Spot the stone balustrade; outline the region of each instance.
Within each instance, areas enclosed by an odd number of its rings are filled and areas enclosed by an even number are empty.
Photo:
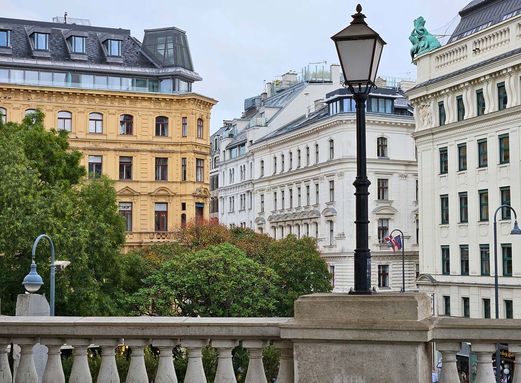
[[[213,347],[217,356],[214,383],[237,383],[231,352],[239,345],[248,351],[249,361],[244,382],[249,383],[268,383],[263,362],[262,351],[269,343],[280,350],[280,360],[277,378],[277,383],[290,383],[355,382],[359,383],[430,382],[432,368],[439,360],[432,352],[434,348],[443,356],[440,383],[460,383],[455,357],[464,342],[470,344],[471,352],[477,356],[477,364],[472,367],[478,383],[491,383],[495,382],[492,356],[497,343],[505,344],[515,356],[514,383],[521,383],[521,320],[504,320],[437,317],[431,316],[430,296],[418,293],[394,294],[389,293],[372,296],[356,296],[345,294],[318,294],[301,297],[295,304],[295,318],[230,318],[104,317],[0,317],[0,383],[36,383],[38,379],[32,355],[34,345],[38,343],[48,347],[47,361],[43,375],[43,383],[62,383],[66,381],[59,352],[72,348],[73,361],[68,381],[72,383],[93,382],[89,366],[88,349],[94,347],[101,348],[101,361],[96,383],[114,383],[122,381],[116,363],[116,349],[124,345],[130,349],[130,360],[126,374],[126,383],[143,383],[151,381],[145,367],[145,347],[152,345],[158,352],[154,383],[178,383],[174,364],[173,349],[178,346],[188,355],[184,383],[205,383],[209,381],[203,365],[202,350],[208,346]],[[13,374],[9,365],[7,350],[10,344],[16,344],[20,349],[18,366]]]

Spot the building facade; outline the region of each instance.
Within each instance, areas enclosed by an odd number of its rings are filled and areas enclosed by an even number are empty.
[[[416,130],[415,134],[419,166],[420,261],[421,273],[418,283],[419,289],[433,294],[438,314],[478,318],[494,317],[494,258],[493,225],[495,210],[502,204],[511,204],[519,213],[521,209],[520,159],[521,63],[521,0],[499,1],[471,1],[460,13],[461,20],[446,46],[415,58],[418,69],[418,85],[407,93],[415,108]],[[521,318],[521,259],[515,256],[521,248],[521,239],[510,234],[513,224],[513,215],[507,209],[498,211],[498,242],[499,312],[501,318]]]
[[[201,79],[193,68],[185,32],[175,28],[145,30],[143,44],[131,36],[129,30],[95,27],[88,25],[53,23],[8,19],[0,19],[0,111],[3,120],[19,122],[28,114],[39,108],[45,113],[45,127],[69,131],[70,146],[84,154],[82,163],[88,171],[89,177],[97,177],[102,174],[114,180],[120,212],[125,217],[128,247],[169,239],[174,229],[195,219],[209,219],[209,138],[210,112],[215,100],[191,92],[192,83]]]

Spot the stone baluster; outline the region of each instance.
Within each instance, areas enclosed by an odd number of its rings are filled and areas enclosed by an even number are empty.
[[[262,358],[262,351],[267,342],[256,340],[246,340],[242,342],[242,346],[248,350],[249,354],[249,361],[248,368],[246,376],[245,383],[267,383]]]
[[[90,345],[90,341],[87,339],[73,339],[67,342],[74,346],[73,355],[74,359],[69,380],[69,383],[92,383],[92,378],[89,367],[88,362],[88,346]]]
[[[442,365],[441,374],[439,378],[439,383],[460,383],[460,381],[457,369],[456,358],[456,353],[460,351],[461,347],[460,343],[453,342],[447,343],[438,342],[436,346],[438,350],[442,355]]]
[[[293,346],[292,342],[284,341],[278,341],[274,343],[274,347],[280,350],[280,360],[279,369],[276,381],[278,383],[294,383],[294,367],[293,350]]]
[[[146,370],[144,358],[144,348],[147,344],[145,340],[137,339],[129,339],[125,340],[125,344],[130,347],[131,351],[131,359],[127,376],[126,383],[147,383],[149,382]]]
[[[36,343],[36,339],[26,338],[19,338],[17,339],[13,339],[13,343],[19,345],[21,351],[20,356],[20,360],[17,368],[15,372],[14,383],[37,383],[38,379],[33,357],[33,347]]]
[[[158,348],[160,352],[158,366],[156,374],[155,383],[178,383],[178,381],[175,370],[173,360],[172,350],[178,342],[170,340],[165,340],[157,340],[153,342],[153,346]]]
[[[513,382],[511,383],[521,383],[521,345],[509,345],[509,351],[513,353],[515,357],[514,371],[513,378]]]
[[[203,367],[202,358],[202,348],[206,346],[209,343],[205,340],[183,340],[180,344],[188,350],[188,363],[184,383],[206,383],[207,381]]]
[[[49,339],[41,339],[40,343],[45,345],[48,349],[47,358],[47,364],[46,362],[42,383],[65,383],[65,377],[63,371],[61,360],[61,348],[64,342],[60,339],[54,338]]]
[[[496,380],[494,375],[494,371],[492,363],[492,354],[495,352],[496,346],[495,344],[489,344],[473,343],[471,348],[473,352],[477,354],[477,379],[476,383],[494,383]]]
[[[233,367],[232,354],[232,350],[238,345],[238,341],[226,340],[213,340],[212,343],[212,347],[216,348],[218,352],[218,364],[215,378],[214,383],[236,383],[236,379]]]
[[[8,360],[8,353],[7,349],[10,343],[8,339],[0,339],[0,383],[12,383],[12,376]]]
[[[98,374],[97,383],[120,383],[119,375],[116,364],[115,355],[115,348],[118,344],[118,340],[103,339],[105,340],[96,341],[97,344],[102,347],[101,366]]]

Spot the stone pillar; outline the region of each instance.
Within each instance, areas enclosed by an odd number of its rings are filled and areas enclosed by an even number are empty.
[[[494,373],[492,362],[492,354],[495,352],[496,346],[495,344],[489,344],[473,343],[471,348],[473,352],[477,354],[477,379],[476,383],[495,383],[496,379]]]
[[[379,383],[400,382],[431,382],[431,362],[429,354],[429,338],[431,310],[431,297],[425,293],[410,293],[380,293],[372,295],[328,294],[316,294],[300,297],[295,303],[295,313],[294,318],[281,326],[281,339],[293,341],[294,353],[294,383],[353,382]]]
[[[509,345],[509,351],[513,353],[514,353],[515,357],[514,374],[512,383],[521,383],[521,345]]]
[[[74,359],[69,380],[69,383],[92,383],[92,378],[89,367],[88,362],[88,346],[90,345],[90,341],[87,339],[73,339],[68,342],[74,347],[73,354]]]
[[[248,368],[245,380],[245,383],[268,383],[265,375],[262,357],[263,348],[266,346],[266,342],[257,340],[246,340],[242,342],[242,346],[248,350],[249,354],[249,361]]]
[[[60,339],[52,338],[54,339],[43,339],[40,341],[48,347],[48,356],[46,366],[44,372],[43,379],[43,383],[65,383],[65,377],[63,371],[61,360],[61,347],[64,342]]]
[[[158,366],[156,374],[155,383],[178,383],[178,381],[175,370],[173,360],[172,349],[180,342],[169,340],[164,340],[163,339],[159,340],[153,341],[153,346],[158,348],[160,351]]]
[[[8,360],[8,347],[10,343],[8,339],[0,339],[0,383],[12,383],[12,376]]]
[[[184,383],[206,383],[207,381],[203,367],[202,358],[202,349],[209,343],[205,340],[183,340],[181,344],[184,347],[188,350],[188,362]]]
[[[102,347],[102,352],[100,369],[98,374],[97,383],[120,383],[120,380],[115,359],[115,348],[118,344],[118,341],[114,340],[104,340],[94,341]]]
[[[293,343],[285,341],[278,341],[273,344],[275,348],[279,349],[281,354],[280,357],[280,362],[279,369],[277,377],[277,383],[294,383],[294,373],[293,350]]]
[[[236,383],[236,379],[233,367],[232,354],[233,349],[238,345],[238,341],[226,340],[213,340],[212,343],[212,347],[216,348],[219,354],[218,359],[218,364],[215,378],[214,383]]]
[[[461,344],[456,342],[440,342],[436,343],[438,351],[442,354],[442,366],[441,373],[439,377],[439,383],[460,383],[459,375],[457,370],[456,357],[457,352],[461,350]],[[479,370],[478,375],[479,377]]]
[[[19,363],[17,367],[15,376],[14,383],[36,383],[38,380],[38,378],[33,357],[33,347],[35,344],[35,339],[29,338],[21,338],[19,339],[13,339],[13,342],[19,345],[21,351]]]
[[[137,339],[131,339],[124,342],[129,346],[131,350],[131,359],[127,376],[126,383],[147,383],[149,382],[146,370],[144,358],[144,348],[146,345],[146,341]]]

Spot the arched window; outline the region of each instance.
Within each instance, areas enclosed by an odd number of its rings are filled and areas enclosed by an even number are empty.
[[[329,158],[330,160],[334,159],[334,141],[335,140],[331,139],[329,141]]]
[[[158,136],[168,136],[168,117],[162,116],[157,116],[155,122],[155,135]]]
[[[7,121],[7,110],[5,108],[1,107],[0,108],[0,122],[5,124]]]
[[[201,139],[204,138],[203,129],[204,126],[203,121],[200,117],[197,121],[197,138]]]
[[[118,132],[122,135],[132,135],[133,133],[133,115],[124,114],[120,116],[120,132]]]
[[[388,142],[387,138],[383,137],[378,137],[377,140],[377,156],[380,158],[387,158],[388,156]]]
[[[72,131],[72,113],[67,111],[59,111],[57,115],[57,129],[60,130],[68,131],[68,132]]]
[[[89,114],[89,133],[99,134],[103,133],[103,115],[100,113],[93,112]]]
[[[29,109],[25,110],[25,116],[27,116],[31,114],[35,113],[38,111],[35,109]]]
[[[187,220],[186,219],[186,214],[184,213],[182,214],[181,215],[181,227],[186,227]]]

